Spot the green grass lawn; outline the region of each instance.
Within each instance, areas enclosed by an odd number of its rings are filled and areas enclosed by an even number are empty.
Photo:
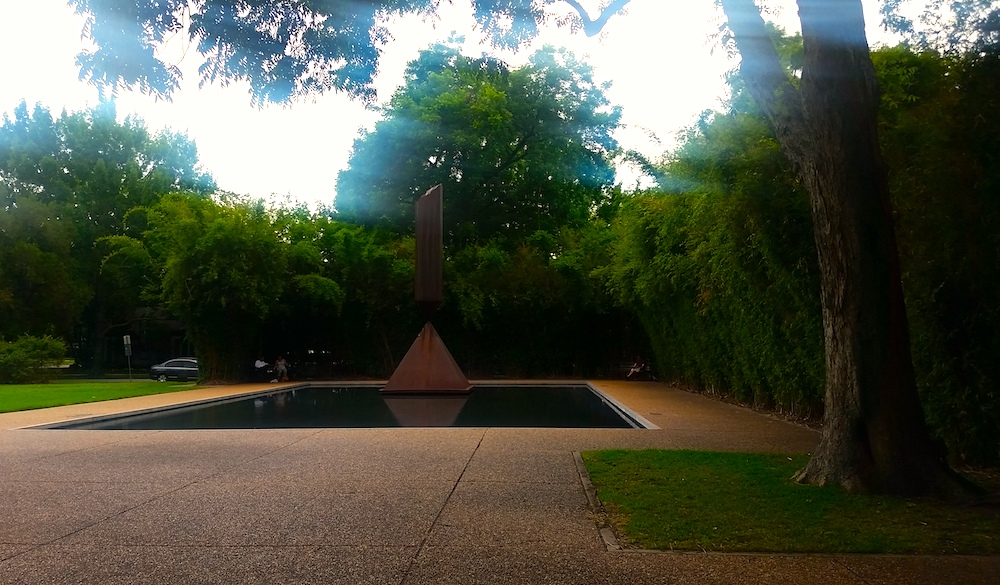
[[[746,552],[1000,554],[1000,510],[996,505],[960,507],[933,501],[850,495],[840,489],[800,485],[788,479],[806,463],[807,455],[794,456],[659,450],[634,451],[612,450],[585,452],[582,456],[610,522],[627,546],[650,549]]]
[[[143,381],[110,381],[87,380],[82,381],[29,384],[0,385],[0,413],[26,410],[123,398],[172,392],[191,389],[196,387],[195,383],[158,382],[149,380]]]

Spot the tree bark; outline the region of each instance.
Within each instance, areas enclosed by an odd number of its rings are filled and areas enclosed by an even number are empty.
[[[721,1],[742,60],[741,70],[751,93],[769,121],[784,152],[792,162],[810,197],[819,265],[826,366],[824,423],[820,444],[806,467],[795,476],[798,481],[823,485],[839,485],[853,492],[923,495],[959,499],[968,493],[967,486],[948,466],[944,456],[931,439],[916,388],[887,177],[880,152],[877,129],[878,87],[866,37],[861,0],[798,0],[804,48],[802,76],[797,89],[783,72],[759,11],[752,0],[725,0]]]

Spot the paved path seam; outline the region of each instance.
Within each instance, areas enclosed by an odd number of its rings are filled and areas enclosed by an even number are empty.
[[[320,429],[315,432],[301,437],[291,442],[248,459],[239,462],[188,482],[178,487],[161,492],[145,500],[123,509],[115,513],[96,520],[43,543],[30,544],[20,543],[29,547],[1,560],[6,561],[34,551],[42,547],[53,545],[64,546],[75,546],[58,543],[77,534],[154,502],[211,478],[227,472],[247,463],[264,458],[321,433],[324,429]],[[107,483],[105,482],[91,482],[95,483]],[[63,483],[61,482],[49,482],[53,483]]]
[[[415,563],[424,549],[426,544],[437,525],[440,518],[458,487],[468,468],[483,442],[490,428],[484,428],[478,442],[463,467],[458,477],[453,484],[451,489],[424,535],[415,553],[410,559],[400,581],[400,585],[404,585],[408,580]]]

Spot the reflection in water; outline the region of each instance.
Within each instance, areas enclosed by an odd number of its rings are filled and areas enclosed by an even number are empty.
[[[455,422],[468,400],[468,396],[455,396],[383,395],[383,400],[401,427],[445,427],[454,426]]]

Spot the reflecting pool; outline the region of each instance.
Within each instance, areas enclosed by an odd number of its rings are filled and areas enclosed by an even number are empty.
[[[142,412],[52,425],[46,428],[67,429],[169,430],[184,429],[351,428],[415,427],[548,427],[571,428],[644,428],[644,420],[587,384],[554,385],[477,385],[468,394],[418,395],[382,394],[377,386],[307,386]]]

